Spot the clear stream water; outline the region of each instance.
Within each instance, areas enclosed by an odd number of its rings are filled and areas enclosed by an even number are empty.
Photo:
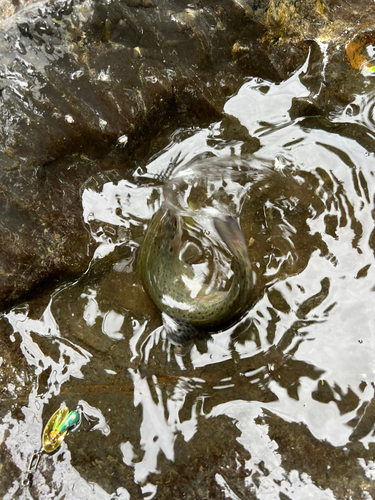
[[[375,356],[374,325],[375,309],[374,156],[348,134],[341,134],[339,125],[358,126],[366,140],[375,140],[375,98],[370,79],[367,92],[358,94],[351,105],[338,110],[323,122],[290,117],[293,99],[310,95],[301,78],[307,66],[280,84],[250,78],[224,108],[229,117],[206,128],[180,128],[171,135],[167,146],[122,180],[115,171],[88,180],[82,188],[82,215],[94,240],[99,244],[90,270],[80,279],[56,289],[52,295],[15,308],[1,318],[11,342],[20,348],[25,362],[9,371],[5,354],[0,356],[0,367],[13,375],[6,381],[3,396],[7,409],[0,423],[3,483],[7,488],[3,498],[80,499],[195,498],[319,499],[374,498],[375,460],[374,412]],[[270,168],[270,175],[255,179],[231,177],[231,165],[217,186],[207,183],[201,191],[202,203],[225,192],[227,205],[240,216],[256,281],[248,313],[235,324],[219,333],[202,335],[182,352],[166,341],[160,314],[143,290],[136,268],[136,257],[143,232],[164,198],[176,193],[162,188],[174,169],[183,170],[195,156],[238,157],[251,168]],[[64,401],[71,410],[80,407],[84,415],[80,427],[67,435],[59,450],[51,456],[43,455],[30,488],[20,486],[30,458],[41,446],[41,432],[49,417]],[[181,199],[187,200],[192,188],[188,178],[184,189]],[[253,155],[245,155],[258,139],[260,147]],[[94,272],[107,262],[106,272]]]

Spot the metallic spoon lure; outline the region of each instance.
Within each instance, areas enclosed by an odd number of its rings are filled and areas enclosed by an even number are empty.
[[[37,469],[41,456],[44,452],[51,453],[55,451],[62,443],[69,429],[77,426],[81,420],[81,416],[80,412],[76,410],[69,412],[68,408],[65,406],[59,408],[52,416],[45,427],[42,436],[42,447],[38,452],[34,453],[30,459],[26,475],[22,482],[22,486],[30,486],[32,482],[32,478]]]

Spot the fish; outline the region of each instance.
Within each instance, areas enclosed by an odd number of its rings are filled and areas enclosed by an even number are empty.
[[[213,217],[213,222],[216,232],[231,254],[232,281],[228,290],[218,290],[213,287],[203,287],[195,297],[186,283],[186,279],[193,279],[194,275],[191,265],[180,258],[183,241],[183,233],[184,217],[172,206],[164,202],[152,219],[147,229],[137,257],[137,265],[145,290],[162,313],[163,323],[169,339],[176,344],[181,344],[193,338],[202,330],[215,329],[236,317],[248,307],[250,294],[253,284],[252,271],[248,255],[246,243],[241,229],[235,217],[229,215]]]

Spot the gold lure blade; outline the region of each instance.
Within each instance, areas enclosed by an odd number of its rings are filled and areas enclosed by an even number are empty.
[[[50,453],[56,450],[60,445],[64,439],[67,432],[67,428],[64,432],[60,432],[57,430],[61,423],[65,420],[69,413],[69,409],[67,407],[63,408],[60,408],[52,415],[44,429],[42,437],[42,446],[45,452]]]

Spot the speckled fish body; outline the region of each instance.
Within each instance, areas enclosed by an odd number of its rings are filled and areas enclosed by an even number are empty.
[[[186,330],[187,336],[192,335],[191,327],[200,329],[219,325],[226,322],[244,310],[249,301],[249,296],[252,286],[252,274],[245,241],[241,230],[237,222],[233,217],[215,218],[214,225],[221,238],[227,246],[232,254],[232,266],[233,276],[230,288],[226,291],[212,290],[203,290],[193,297],[190,290],[183,281],[183,277],[194,277],[191,267],[179,258],[182,242],[182,226],[183,218],[172,208],[164,204],[155,215],[148,228],[138,256],[138,267],[145,289],[159,309],[166,315],[176,322]]]

